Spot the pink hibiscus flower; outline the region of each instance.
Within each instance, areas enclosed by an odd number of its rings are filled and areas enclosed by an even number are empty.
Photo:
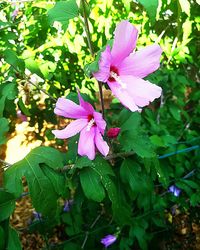
[[[132,111],[138,111],[142,107],[146,106],[156,98],[161,96],[162,89],[158,86],[142,79],[159,68],[160,64],[160,58],[162,51],[159,45],[155,44],[146,47],[138,51],[134,52],[136,44],[138,32],[134,26],[127,21],[123,20],[116,26],[112,51],[109,45],[106,47],[105,51],[101,53],[101,57],[99,63],[99,71],[94,73],[93,74],[96,79],[103,82],[107,82],[114,95],[119,99],[121,103]]]
[[[53,130],[52,132],[57,138],[61,139],[65,139],[73,136],[80,132],[80,136],[78,146],[78,154],[82,156],[88,156],[89,159],[92,160],[95,158],[95,145],[100,152],[105,156],[108,154],[109,150],[108,144],[104,141],[102,136],[105,130],[106,124],[105,120],[102,118],[102,114],[96,112],[90,103],[84,101],[79,93],[79,101],[80,105],[78,105],[72,101],[64,98],[58,98],[54,112],[56,114],[67,118],[78,119],[71,122],[67,127],[62,130]]]

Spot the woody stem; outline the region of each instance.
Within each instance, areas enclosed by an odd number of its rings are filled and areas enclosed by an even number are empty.
[[[83,9],[83,15],[85,27],[87,39],[88,44],[91,55],[94,57],[94,52],[92,44],[91,36],[89,26],[87,14],[86,9],[86,0],[81,0],[82,5]],[[103,118],[105,118],[104,100],[103,97],[102,84],[99,80],[98,83],[99,90],[100,98],[100,99],[102,114]]]

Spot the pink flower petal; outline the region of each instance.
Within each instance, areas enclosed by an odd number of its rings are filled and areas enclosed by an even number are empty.
[[[61,130],[53,130],[52,132],[57,138],[61,139],[65,139],[73,136],[80,132],[83,128],[87,126],[88,122],[87,123],[87,119],[78,119],[76,120],[71,122],[65,129]]]
[[[162,89],[158,86],[148,81],[146,81],[140,78],[132,76],[120,76],[120,78],[122,81],[122,82],[126,83],[126,88],[127,92],[131,97],[135,104],[136,105],[140,107],[142,107],[146,106],[155,99],[160,97],[162,92]]]
[[[112,59],[112,65],[114,65],[116,66],[122,62],[134,49],[136,45],[137,40],[137,36],[138,32],[136,28],[130,23],[126,20],[122,21],[117,25],[117,26],[115,30],[115,35],[114,40],[113,47],[111,51]]]
[[[104,82],[106,82],[109,77],[110,73],[111,57],[110,46],[108,45],[105,50],[101,53],[101,56],[99,62],[99,70],[98,72],[94,72],[93,75],[97,80]]]
[[[109,147],[106,141],[104,141],[102,136],[98,128],[96,126],[95,137],[95,143],[97,148],[100,152],[102,155],[106,156],[109,152]]]
[[[79,102],[81,107],[82,107],[87,111],[88,115],[91,114],[93,114],[94,110],[93,106],[89,103],[85,101],[84,100],[81,95],[79,91],[78,92]]]
[[[87,131],[86,128],[83,129],[80,134],[80,137],[78,145],[78,154],[82,156],[86,156],[91,160],[93,160],[95,157],[95,145],[94,140],[95,134],[95,130],[94,126],[89,130],[91,131]]]
[[[98,112],[94,112],[93,114],[95,122],[98,128],[103,135],[105,130],[106,126],[106,123],[102,116],[102,114]]]
[[[54,110],[54,113],[58,115],[63,116],[67,118],[76,118],[74,119],[81,118],[86,118],[88,114],[88,112],[82,107],[78,105],[72,101],[64,98],[58,98],[57,103],[56,101],[56,106]]]
[[[126,89],[122,88],[120,84],[116,82],[107,82],[112,92],[115,96],[115,97],[119,99],[119,100],[122,104],[133,112],[138,111],[140,110],[138,106],[135,103],[131,95],[130,94],[128,89]]]
[[[119,74],[122,75],[132,75],[138,77],[143,78],[156,70],[160,67],[160,59],[162,52],[162,48],[158,45],[154,44],[146,47],[134,53],[133,53],[128,57],[118,66]]]

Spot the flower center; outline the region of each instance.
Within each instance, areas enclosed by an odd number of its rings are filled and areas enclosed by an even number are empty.
[[[108,80],[111,82],[115,81],[115,78],[113,76],[114,73],[117,77],[119,75],[118,70],[115,66],[110,66],[110,76]]]
[[[91,126],[96,126],[96,125],[93,115],[88,115],[88,123],[86,129],[86,131],[91,131],[89,130],[93,127]]]
[[[122,81],[119,75],[118,70],[115,66],[111,66],[110,69],[110,76],[108,80],[111,82],[114,82],[115,81],[119,83],[122,89],[125,89],[126,88],[126,84]]]

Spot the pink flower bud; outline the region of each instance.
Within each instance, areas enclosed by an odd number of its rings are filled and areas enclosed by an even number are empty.
[[[120,132],[121,129],[119,128],[110,128],[107,132],[107,136],[110,138],[116,138]]]

